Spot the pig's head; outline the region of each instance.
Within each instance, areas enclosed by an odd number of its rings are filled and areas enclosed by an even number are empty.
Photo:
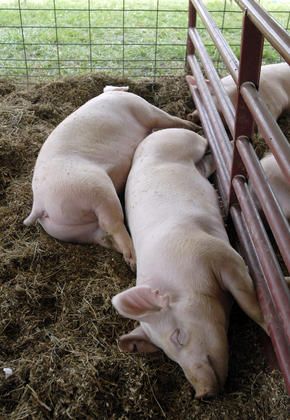
[[[196,398],[209,397],[217,394],[223,386],[227,373],[228,355],[225,317],[220,308],[208,297],[197,299],[182,298],[172,293],[155,291],[150,286],[136,286],[117,295],[112,300],[113,304],[120,314],[128,318],[140,321],[140,326],[128,334],[121,337],[119,344],[121,350],[131,352],[152,352],[162,349],[169,358],[177,362],[182,368],[185,375],[196,391]],[[219,311],[213,319],[210,315],[215,310]]]
[[[197,399],[213,396],[222,390],[227,376],[228,362],[227,327],[230,303],[228,293],[232,294],[246,313],[263,326],[263,320],[257,303],[254,289],[245,265],[240,257],[232,250],[233,258],[226,254],[220,262],[213,261],[208,263],[211,273],[209,277],[201,279],[193,279],[197,283],[209,283],[209,288],[202,292],[198,287],[196,291],[183,291],[183,285],[177,283],[176,288],[166,290],[164,284],[159,290],[147,285],[136,286],[124,291],[113,297],[112,303],[119,313],[123,316],[140,322],[140,326],[128,334],[121,336],[119,344],[121,350],[131,352],[152,352],[162,349],[168,357],[177,362],[183,370],[186,377],[195,389]],[[156,280],[150,284],[159,284]]]

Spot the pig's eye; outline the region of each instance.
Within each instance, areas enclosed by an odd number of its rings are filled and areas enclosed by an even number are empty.
[[[172,333],[171,338],[170,336],[172,342],[177,346],[180,347],[185,345],[187,340],[187,335],[185,331],[181,329],[178,328]]]

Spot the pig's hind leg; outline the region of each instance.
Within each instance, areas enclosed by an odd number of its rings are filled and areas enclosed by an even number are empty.
[[[184,120],[178,117],[173,116],[158,108],[152,105],[151,104],[150,120],[151,118],[150,125],[151,125],[153,129],[178,128],[182,128],[191,130],[195,130],[200,129],[200,126],[199,126],[194,123],[190,121]]]
[[[132,241],[126,228],[124,222],[124,217],[122,207],[111,179],[108,176],[102,180],[104,184],[102,190],[102,197],[97,199],[98,203],[95,208],[95,213],[98,219],[99,227],[95,233],[95,242],[106,247],[111,247],[122,253],[126,263],[130,265],[131,269],[135,270],[135,255]]]

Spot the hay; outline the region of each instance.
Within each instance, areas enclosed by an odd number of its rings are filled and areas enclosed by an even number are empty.
[[[87,100],[101,93],[105,84],[130,84],[130,90],[165,110],[184,118],[192,109],[192,102],[183,79],[163,79],[155,85],[148,83],[139,84],[95,75],[67,79],[37,86],[28,91],[16,89],[13,84],[4,81],[0,83],[1,106],[0,111],[0,160],[1,172],[0,209],[1,253],[0,276],[0,418],[23,419],[73,419],[86,418],[109,419],[179,419],[240,419],[287,419],[287,398],[280,373],[269,369],[266,365],[261,344],[261,331],[235,307],[233,312],[230,333],[230,364],[229,375],[224,394],[211,401],[199,402],[193,399],[194,392],[177,365],[166,358],[162,353],[149,356],[121,354],[117,347],[117,337],[133,328],[134,322],[119,317],[112,307],[110,300],[113,295],[134,284],[134,276],[127,267],[119,254],[97,246],[64,244],[50,237],[38,226],[27,228],[22,222],[31,209],[31,181],[32,171],[40,146],[52,130],[62,119]],[[6,379],[2,370],[5,366],[13,368],[13,375]],[[285,132],[289,135],[289,121],[284,118]]]

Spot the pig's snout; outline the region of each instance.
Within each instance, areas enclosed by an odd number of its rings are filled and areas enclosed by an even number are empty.
[[[216,396],[221,390],[221,386],[220,381],[214,369],[209,357],[207,357],[207,360],[199,362],[193,363],[190,369],[184,369],[185,376],[195,389],[195,398],[198,399],[208,398]]]

